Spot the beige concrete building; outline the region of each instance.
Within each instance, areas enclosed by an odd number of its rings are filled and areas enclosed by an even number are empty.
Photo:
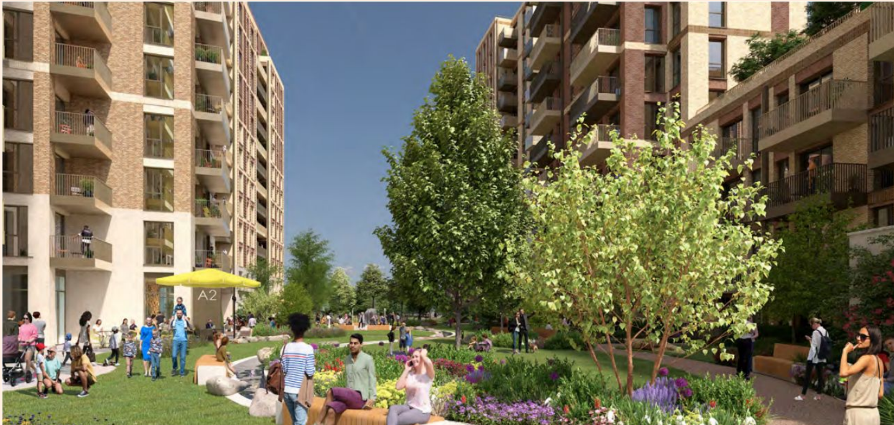
[[[503,115],[503,128],[516,128],[519,140],[519,162],[528,159],[541,166],[551,162],[544,141],[550,140],[560,148],[565,146],[579,117],[597,133],[593,143],[584,149],[583,161],[589,165],[600,165],[611,149],[609,133],[617,129],[623,137],[650,138],[659,106],[679,95],[684,120],[693,117],[698,110],[736,84],[727,74],[731,65],[747,52],[745,40],[756,33],[767,35],[803,28],[806,21],[805,2],[670,2],[580,2],[576,3],[526,2],[509,22],[498,19],[492,24],[478,48],[476,69],[489,75],[495,86],[497,108]],[[494,37],[497,41],[496,67],[491,66],[491,56],[480,54],[491,48]],[[515,84],[508,82],[507,76],[517,75]]]
[[[230,291],[158,287],[155,278],[206,268],[217,268],[240,274],[259,257],[283,264],[284,89],[247,3],[192,3],[4,2],[3,129],[3,310],[40,311],[47,322],[47,341],[56,344],[66,332],[77,332],[79,315],[85,310],[102,319],[107,330],[125,318],[139,322],[158,311],[169,317],[176,297],[183,296],[193,321],[199,324],[231,314]]]

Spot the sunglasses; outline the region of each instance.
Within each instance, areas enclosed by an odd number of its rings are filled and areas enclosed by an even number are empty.
[[[859,334],[858,333],[857,338],[861,341],[863,341],[870,338],[870,336],[866,334],[861,334],[863,333]]]

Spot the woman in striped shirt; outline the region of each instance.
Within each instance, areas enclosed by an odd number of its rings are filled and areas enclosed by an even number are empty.
[[[307,381],[305,378],[312,378],[315,370],[314,352],[312,347],[304,341],[304,334],[310,327],[310,321],[307,315],[294,313],[287,318],[293,335],[293,341],[284,346],[281,358],[284,376],[284,385],[283,396],[294,425],[305,425],[307,420],[307,410],[311,405],[305,400],[299,400],[298,396],[302,386]]]

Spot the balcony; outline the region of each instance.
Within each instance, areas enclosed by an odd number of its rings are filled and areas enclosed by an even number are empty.
[[[572,103],[570,110],[570,115],[575,123],[581,116],[585,114],[585,122],[591,123],[596,121],[603,115],[616,106],[620,99],[620,94],[621,90],[618,78],[606,76],[600,76],[592,83],[582,90]]]
[[[268,177],[268,173],[266,168],[263,163],[259,162],[258,161],[256,168],[258,176],[260,177],[259,180],[263,180],[266,181]]]
[[[767,190],[768,199],[766,211],[768,219],[780,217],[794,212],[798,201],[811,196],[822,196],[831,201],[834,206],[839,209],[861,206],[867,204],[868,181],[867,168],[865,164],[832,163],[818,166],[815,170],[801,172],[777,181],[769,183]]]
[[[144,43],[154,45],[168,47],[173,47],[174,40],[173,33],[173,28],[165,28],[146,25],[144,28]]]
[[[259,198],[264,198],[262,199],[267,200],[270,198],[268,197],[269,193],[268,190],[264,184],[257,184],[256,187],[257,195],[258,193]]]
[[[259,142],[256,143],[258,156],[264,159],[264,161],[268,161],[268,151],[265,145],[264,145]]]
[[[267,248],[259,245],[257,249],[257,255],[262,258],[268,258],[268,253]]]
[[[91,271],[111,271],[112,265],[112,245],[107,242],[95,237],[85,238],[79,235],[64,236],[60,235],[50,235],[50,264],[51,268],[66,270]]]
[[[229,174],[229,169],[222,150],[215,150],[195,149],[195,158],[196,174],[198,181],[209,190],[216,193],[231,193],[231,188]]]
[[[870,208],[880,207],[894,203],[894,172],[890,169],[872,169],[873,181],[872,191],[869,193],[867,202]]]
[[[65,174],[58,173],[55,180],[54,189],[49,200],[52,206],[69,214],[106,215],[111,215],[113,195],[112,189],[104,182],[97,177],[85,175]]]
[[[606,160],[614,146],[611,135],[613,131],[620,132],[620,127],[616,125],[603,124],[599,124],[590,127],[589,132],[592,133],[592,138],[587,144],[581,143],[576,147],[583,152],[580,161],[582,166],[591,166],[601,164]]]
[[[503,130],[509,130],[517,126],[517,120],[516,116],[512,115],[503,115],[500,120],[500,125]]]
[[[870,144],[868,163],[869,168],[873,169],[893,163],[894,163],[894,107],[891,107],[870,116],[870,126],[869,130]]]
[[[256,205],[256,209],[258,217],[262,217],[265,221],[268,217],[267,207],[262,204],[263,203],[258,202]]]
[[[561,118],[562,114],[560,98],[547,97],[540,103],[536,105],[532,115],[530,129],[531,133],[537,135],[545,135],[551,131]]]
[[[267,89],[260,84],[260,79],[256,87],[256,93],[261,104],[261,107],[266,110],[268,108],[268,104]]]
[[[771,151],[788,152],[801,150],[828,139],[834,135],[853,128],[867,121],[866,113],[868,98],[867,86],[865,82],[842,80],[830,80],[760,116],[759,132],[760,136],[759,147],[760,151]]]
[[[571,85],[583,85],[599,75],[605,74],[610,66],[618,59],[622,50],[621,43],[621,33],[619,29],[599,28],[589,40],[573,58],[570,71]]]
[[[54,80],[72,94],[96,98],[109,99],[112,85],[112,75],[104,60],[96,49],[89,47],[60,43],[55,43],[55,50],[50,67],[50,73],[54,76]]]
[[[515,49],[501,48],[503,49],[499,49],[498,56],[498,66],[504,68],[514,68],[517,63],[517,53]]]
[[[894,4],[881,2],[872,3],[871,10],[871,18],[869,38],[869,59],[872,61],[885,61],[889,62],[894,61]]]
[[[505,72],[500,72],[498,80],[498,89],[501,91],[510,91],[514,90],[517,86],[518,82],[518,74],[515,72],[507,72],[503,71]]]
[[[572,17],[571,32],[571,39],[573,43],[578,44],[586,42],[598,28],[606,25],[618,8],[617,2],[585,2],[580,4],[580,6],[574,13]]]
[[[50,2],[49,7],[55,23],[71,38],[107,43],[111,43],[112,23],[106,2]]]
[[[229,256],[220,251],[206,250],[195,250],[195,257],[194,266],[196,270],[203,269],[219,269],[225,272],[231,272],[231,265]]]
[[[713,155],[716,159],[726,154],[731,151],[734,151],[734,155],[731,162],[731,166],[735,169],[740,164],[749,158],[753,152],[754,145],[753,140],[749,138],[733,137],[721,137],[717,139]]]
[[[533,80],[530,87],[530,96],[526,99],[530,102],[537,103],[541,101],[546,97],[552,95],[555,90],[560,84],[562,75],[562,64],[558,61],[553,61],[544,66]]]
[[[70,157],[103,159],[104,160],[112,160],[112,142],[111,133],[101,120],[92,114],[88,114],[57,111],[54,114],[54,121],[50,139],[54,143],[57,150]]]
[[[532,81],[533,79],[537,74],[538,73],[527,64],[531,61],[527,60],[525,61],[524,70],[524,80],[527,81]]]
[[[195,46],[195,65],[197,78],[199,82],[204,89],[209,94],[225,98],[229,98],[230,88],[230,83],[227,68],[224,62],[223,49],[218,46],[196,43]]]
[[[259,141],[262,145],[267,146],[268,144],[268,131],[266,127],[262,121],[258,120],[256,129],[257,133],[257,137]]]
[[[201,199],[196,199],[194,206],[194,214],[196,227],[202,229],[209,235],[217,237],[230,237],[230,232],[229,224],[230,220],[230,214],[226,206],[224,201]]]
[[[516,48],[518,40],[515,29],[511,27],[504,27],[500,33],[498,37],[498,46],[506,48]]]
[[[558,19],[562,9],[562,3],[556,2],[538,2],[531,15],[528,27],[531,31],[532,34],[539,34],[547,24],[552,24]]]
[[[497,107],[499,111],[504,112],[513,112],[517,110],[518,104],[518,99],[516,95],[512,93],[502,91],[498,93]]]
[[[196,93],[195,98],[195,103],[194,116],[208,142],[217,146],[223,146],[229,144],[230,136],[230,129],[227,115],[224,109],[224,103],[221,97]]]
[[[541,66],[550,61],[554,60],[561,46],[561,35],[559,25],[545,25],[535,41],[531,54],[531,67],[535,70],[539,70]]]
[[[540,141],[543,137],[541,136],[536,135],[528,134],[525,138],[523,150],[527,152],[528,151]]]
[[[226,18],[224,15],[225,7],[222,2],[195,2],[193,5],[196,27],[196,35],[206,43],[218,46],[231,46],[231,41],[230,28]],[[227,48],[223,53],[225,56],[225,60],[229,58],[229,52]]]
[[[552,134],[540,138],[534,143],[530,150],[530,154],[529,158],[531,162],[536,164],[542,167],[546,165],[549,159],[548,151],[549,152],[548,142],[552,141],[555,145],[555,141],[552,140]]]

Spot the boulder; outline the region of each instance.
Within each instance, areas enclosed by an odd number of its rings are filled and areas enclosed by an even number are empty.
[[[278,398],[277,394],[269,393],[266,389],[258,388],[254,393],[251,404],[249,408],[249,415],[255,417],[274,417],[276,413],[276,406],[278,403]]]
[[[238,344],[243,344],[248,343],[248,340],[246,338],[240,337],[241,338],[237,338],[235,342]]]
[[[206,383],[206,388],[208,392],[214,395],[225,396],[230,396],[248,387],[250,385],[246,382],[237,380],[223,376],[219,376],[208,380]]]
[[[248,337],[247,339],[248,343],[253,343],[258,342],[258,337]]]
[[[259,361],[259,362],[263,363],[268,360],[269,360],[272,355],[273,351],[273,347],[264,347],[266,348],[262,348],[257,351],[257,357]]]

